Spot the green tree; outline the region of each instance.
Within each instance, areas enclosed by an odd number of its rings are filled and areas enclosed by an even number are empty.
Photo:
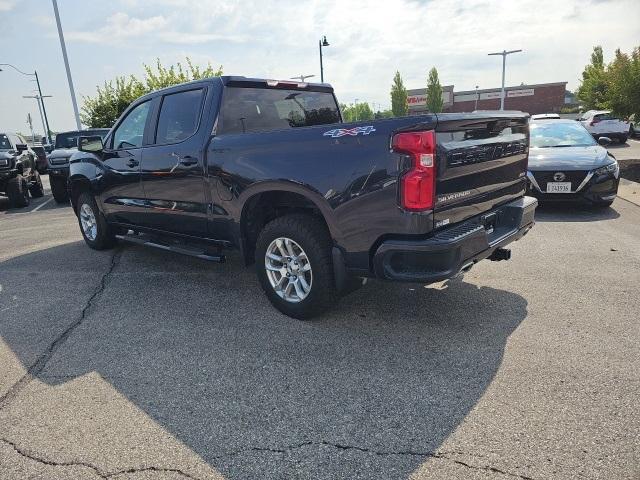
[[[442,111],[443,107],[443,100],[442,96],[443,92],[439,79],[437,69],[434,67],[430,70],[428,78],[426,95],[427,97],[426,102],[428,110],[433,113],[438,113]]]
[[[194,65],[187,56],[185,68],[180,62],[176,66],[164,67],[158,58],[154,68],[144,64],[145,75],[142,81],[132,75],[128,77],[120,76],[111,81],[105,82],[102,87],[98,86],[96,96],[83,98],[84,102],[81,114],[82,122],[89,127],[100,128],[110,128],[133,100],[145,94],[166,87],[198,79],[222,75],[222,67],[215,69],[209,64],[203,69]]]
[[[379,110],[375,112],[374,117],[376,119],[382,119],[391,118],[394,116],[392,110],[386,109],[388,110]]]
[[[391,108],[393,115],[397,117],[408,115],[407,90],[403,83],[402,77],[397,70],[394,76],[390,94],[391,96]]]
[[[341,109],[343,116],[344,122],[352,122],[359,121],[370,120],[374,118],[374,114],[368,103],[364,102],[358,102],[347,106],[348,105],[341,104]]]
[[[577,97],[585,109],[601,109],[608,108],[608,84],[606,74],[602,46],[595,46],[591,55],[591,63],[586,66],[582,74],[582,81],[576,93]]]

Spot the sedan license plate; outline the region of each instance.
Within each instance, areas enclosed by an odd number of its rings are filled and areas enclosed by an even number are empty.
[[[571,193],[571,182],[547,182],[547,193]]]

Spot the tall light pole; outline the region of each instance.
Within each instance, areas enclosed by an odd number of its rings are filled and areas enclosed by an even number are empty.
[[[508,51],[504,50],[501,52],[488,53],[489,56],[495,56],[499,55],[502,56],[502,77],[501,98],[501,103],[500,110],[504,110],[505,96],[505,76],[506,56],[513,53],[523,52],[519,49],[517,50],[512,50]]]
[[[38,75],[36,70],[33,74],[24,72],[19,69],[13,65],[5,63],[0,64],[0,66],[8,66],[12,68],[18,72],[26,76],[31,76],[35,77],[38,89],[39,97],[41,104],[43,114],[44,118],[45,128],[45,135],[51,145],[52,141],[50,134],[50,130],[45,106],[41,89]],[[1,67],[0,71],[2,71]]]
[[[327,40],[325,35],[319,42],[320,67],[321,71],[321,83],[324,83],[323,68],[323,59],[322,48],[330,45]]]
[[[310,75],[302,75],[294,77],[291,77],[291,79],[298,79],[302,82],[306,82],[304,81],[308,78],[316,77],[314,76],[316,75],[312,74]]]
[[[68,59],[59,13],[56,0],[52,0],[54,12],[56,19],[57,27],[66,71],[70,92],[76,123],[77,129],[81,130],[82,126],[81,125],[79,113],[71,74]]]
[[[478,91],[479,86],[477,84],[475,87],[476,92],[475,105],[475,109],[473,110],[477,110],[478,108],[478,102],[479,98]]]

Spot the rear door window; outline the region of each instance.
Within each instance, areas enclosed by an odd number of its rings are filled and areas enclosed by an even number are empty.
[[[163,98],[157,126],[155,143],[159,145],[165,144],[178,143],[192,136],[196,131],[198,127],[202,105],[203,89],[196,89],[165,95]]]
[[[220,133],[244,133],[277,130],[327,124],[338,123],[340,119],[338,107],[332,93],[295,90],[255,88],[227,87],[225,91],[222,103]]]

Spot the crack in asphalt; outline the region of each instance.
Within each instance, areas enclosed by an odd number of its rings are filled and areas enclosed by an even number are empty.
[[[0,409],[2,409],[15,398],[24,387],[36,376],[41,373],[57,350],[69,337],[77,327],[81,325],[94,301],[105,289],[107,281],[121,258],[122,253],[120,249],[116,249],[112,255],[110,264],[108,269],[102,276],[99,284],[89,298],[82,309],[78,318],[56,337],[43,353],[39,355],[35,362],[30,366],[25,374],[10,388],[0,398]]]
[[[490,466],[482,466],[472,465],[448,456],[448,454],[464,455],[462,452],[429,452],[408,450],[390,451],[382,451],[356,446],[324,441],[309,441],[278,448],[260,447],[253,447],[217,456],[216,459],[239,455],[249,452],[285,453],[308,446],[326,446],[343,450],[350,450],[382,456],[416,456],[433,458],[451,461],[456,464],[474,470],[486,471],[524,480],[534,480],[530,477],[506,471]],[[20,455],[30,460],[49,466],[76,467],[85,467],[91,469],[101,478],[108,479],[121,475],[141,473],[149,471],[167,473],[175,473],[193,480],[198,480],[197,477],[191,475],[178,468],[157,467],[153,466],[125,469],[112,472],[105,472],[94,465],[86,462],[77,461],[69,462],[58,462],[49,460],[30,452],[11,441],[0,437],[0,441],[10,446]]]
[[[380,456],[414,456],[427,457],[451,461],[461,466],[475,470],[486,471],[524,480],[535,480],[531,477],[506,471],[490,466],[481,466],[473,465],[451,457],[448,455],[466,455],[462,452],[441,452],[408,450],[388,451],[373,450],[368,448],[324,441],[309,441],[278,448],[258,447],[253,447],[213,457],[217,459],[221,458],[240,455],[249,452],[260,452],[285,453],[308,446],[326,446],[336,448],[342,450],[355,450],[359,452],[368,453]]]
[[[183,476],[188,479],[197,480],[199,479],[177,468],[169,468],[152,466],[136,468],[131,468],[110,472],[105,472],[90,463],[78,461],[63,462],[59,462],[46,459],[40,456],[27,451],[16,444],[16,443],[0,437],[0,441],[10,446],[21,456],[44,465],[60,467],[84,467],[93,470],[99,476],[104,479],[113,478],[120,475],[133,474],[152,471],[152,472],[171,473],[175,473]]]

